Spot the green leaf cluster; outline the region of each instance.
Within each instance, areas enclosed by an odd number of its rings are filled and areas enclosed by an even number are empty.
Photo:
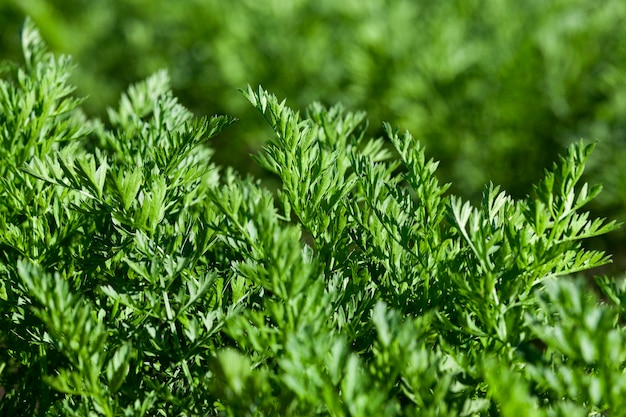
[[[69,85],[70,61],[50,54],[30,19],[23,30],[25,66],[15,64],[0,82],[0,137],[3,143],[0,165],[0,411],[2,415],[135,416],[143,415],[224,416],[324,415],[337,416],[559,416],[619,414],[626,405],[624,323],[626,296],[621,284],[606,277],[597,279],[603,301],[588,283],[571,275],[609,263],[608,255],[582,247],[583,240],[615,230],[617,223],[593,218],[583,209],[601,190],[581,182],[581,176],[593,146],[576,142],[524,199],[515,199],[491,184],[485,187],[481,204],[473,205],[454,195],[437,178],[437,166],[411,134],[384,124],[384,138],[369,138],[365,114],[313,103],[301,114],[262,88],[241,91],[271,127],[274,136],[255,160],[279,178],[283,186],[274,194],[258,181],[213,164],[210,141],[235,120],[225,116],[197,118],[173,97],[166,72],[160,72],[128,89],[105,123],[84,117]]]

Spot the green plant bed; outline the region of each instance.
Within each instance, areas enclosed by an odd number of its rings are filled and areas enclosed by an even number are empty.
[[[581,241],[613,231],[617,224],[591,218],[584,208],[601,190],[580,181],[593,145],[574,143],[525,199],[514,199],[492,184],[485,186],[482,202],[475,206],[454,195],[436,179],[437,165],[412,136],[384,124],[385,140],[368,138],[364,114],[312,103],[302,115],[261,88],[241,91],[272,128],[275,135],[255,161],[282,180],[276,195],[252,179],[211,163],[210,140],[235,121],[227,116],[196,118],[172,96],[165,71],[129,88],[105,123],[84,117],[68,83],[71,61],[50,54],[32,23],[27,20],[23,32],[25,65],[8,65],[0,84],[0,380],[0,415],[205,416],[379,416],[555,416],[618,415],[626,406],[624,314],[626,293],[618,281],[598,276],[598,295],[577,274],[610,262],[607,254],[582,248]]]

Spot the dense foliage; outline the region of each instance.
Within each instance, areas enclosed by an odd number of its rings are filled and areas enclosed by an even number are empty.
[[[605,253],[583,249],[581,241],[615,230],[616,223],[593,218],[583,209],[601,190],[580,180],[593,145],[575,142],[525,198],[513,198],[492,184],[485,186],[481,203],[473,206],[437,180],[437,165],[410,134],[384,124],[385,140],[369,138],[365,114],[312,103],[302,115],[261,88],[241,92],[263,116],[275,135],[255,160],[282,180],[276,195],[255,180],[211,163],[210,140],[235,120],[226,116],[197,118],[173,97],[165,71],[129,88],[105,123],[85,116],[69,82],[70,59],[49,53],[30,20],[22,32],[25,65],[5,65],[0,89],[0,384],[5,392],[0,402],[1,415],[135,415],[240,416],[252,415],[413,416],[552,416],[619,415],[626,407],[626,335],[623,329],[626,293],[618,281],[598,277],[599,295],[574,274],[609,262]]]

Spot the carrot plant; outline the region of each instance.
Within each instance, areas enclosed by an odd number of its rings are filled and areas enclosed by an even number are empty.
[[[2,415],[81,416],[232,416],[319,415],[342,416],[553,416],[618,415],[626,406],[624,318],[626,293],[618,280],[597,278],[602,297],[576,274],[609,263],[608,255],[582,247],[583,240],[613,231],[617,224],[590,217],[583,207],[601,191],[580,181],[593,145],[575,143],[524,199],[514,199],[492,184],[485,186],[481,204],[475,206],[448,192],[449,185],[437,182],[437,165],[411,135],[385,124],[386,138],[368,138],[366,115],[312,103],[301,115],[261,88],[241,91],[272,128],[273,138],[254,160],[282,180],[275,194],[255,180],[211,163],[210,140],[235,120],[225,116],[197,118],[176,101],[169,88],[167,73],[161,72],[129,88],[104,122],[83,117],[69,82],[71,60],[50,54],[32,23],[26,22],[22,37],[26,64],[5,64],[0,85],[0,376]]]

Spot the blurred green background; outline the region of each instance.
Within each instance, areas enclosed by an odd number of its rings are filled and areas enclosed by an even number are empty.
[[[84,107],[90,115],[104,117],[106,106],[115,106],[121,92],[129,85],[164,67],[170,72],[174,90],[182,103],[199,115],[225,113],[241,119],[213,144],[218,162],[263,177],[248,157],[271,135],[266,125],[236,89],[261,85],[300,110],[313,100],[326,104],[343,103],[348,109],[368,111],[372,134],[379,134],[382,120],[408,130],[426,146],[429,155],[441,161],[440,178],[453,182],[453,192],[476,201],[488,181],[500,184],[515,197],[523,197],[568,144],[580,138],[599,142],[588,168],[586,180],[606,187],[592,208],[595,215],[626,220],[626,173],[622,164],[626,159],[626,3],[622,0],[490,0],[227,0],[6,0],[0,3],[0,49],[2,58],[21,59],[18,31],[26,15],[31,16],[54,51],[71,54],[78,65],[74,79],[79,95],[89,95]],[[623,231],[591,244],[614,254],[619,273],[626,268],[626,235]]]

